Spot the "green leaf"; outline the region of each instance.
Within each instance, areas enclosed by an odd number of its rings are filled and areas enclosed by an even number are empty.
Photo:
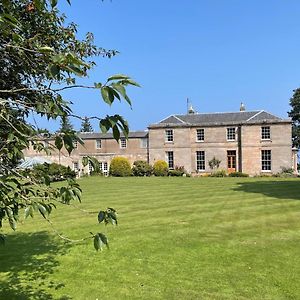
[[[112,104],[114,100],[114,96],[112,92],[111,92],[109,87],[105,86],[101,88],[101,94],[104,101],[105,102],[110,105]]]
[[[98,233],[99,236],[101,240],[101,242],[107,246],[108,249],[109,247],[108,240],[106,236],[104,234],[100,233]]]
[[[51,0],[51,6],[52,8],[56,7],[58,1],[56,0]]]
[[[120,74],[115,74],[117,75],[110,76],[107,80],[107,81],[118,80],[130,79],[130,77],[126,75]]]
[[[89,161],[88,156],[87,158],[86,156],[82,158],[82,162],[83,166],[87,166]]]
[[[98,215],[98,221],[100,224],[103,220],[104,222],[105,216],[105,212],[104,211],[100,211]]]
[[[63,146],[63,141],[61,137],[62,136],[56,136],[55,139],[55,145],[58,150],[61,150]]]
[[[52,65],[49,65],[49,71],[50,75],[54,78],[59,74],[60,70],[58,66],[54,64],[50,64]]]
[[[33,218],[33,212],[34,210],[32,206],[29,206],[25,208],[25,219],[29,218],[27,217],[30,216]]]
[[[65,134],[63,137],[64,145],[66,149],[69,154],[69,156],[74,148],[73,141],[73,137],[69,136],[71,135]]]
[[[41,214],[43,217],[43,218],[47,219],[46,214],[47,216],[47,210],[43,205],[39,204],[38,205],[38,209]]]
[[[15,231],[16,229],[16,223],[14,219],[15,218],[9,217],[9,223],[11,228]]]
[[[43,53],[55,52],[54,51],[54,49],[48,46],[44,46],[39,48],[38,47],[38,51],[42,52]]]
[[[113,132],[113,136],[116,141],[119,141],[120,137],[120,132],[117,126],[113,126],[112,128]]]
[[[103,244],[101,239],[99,235],[100,234],[96,234],[94,237],[94,248],[97,250],[95,251],[102,250],[102,244]]]

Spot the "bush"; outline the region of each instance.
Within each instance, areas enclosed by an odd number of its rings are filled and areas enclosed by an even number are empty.
[[[122,177],[131,176],[131,167],[129,162],[127,158],[123,157],[116,157],[114,158],[113,158],[110,165],[110,169],[109,171],[110,175],[118,177]]]
[[[278,173],[273,175],[273,177],[289,178],[290,177],[298,177],[296,176],[298,175],[294,174],[294,170],[290,168],[286,168],[282,167],[282,169],[281,167],[282,171]]]
[[[226,177],[227,175],[226,171],[224,170],[218,170],[220,171],[216,171],[211,174],[210,177]]]
[[[34,166],[32,170],[30,171],[32,175],[33,176],[38,179],[38,178],[42,178],[48,175],[49,178],[51,182],[60,181],[70,178],[74,178],[76,177],[76,173],[68,166],[68,167],[55,163],[47,164],[49,163],[45,163],[43,164],[39,164]]]
[[[249,177],[249,175],[245,173],[241,172],[233,172],[229,174],[229,177]]]
[[[168,174],[169,168],[168,170],[168,165],[165,161],[161,160],[159,160],[155,162],[153,166],[153,174],[156,176],[167,176]]]
[[[135,161],[132,168],[132,174],[135,176],[150,176],[152,173],[152,168],[150,164],[149,165],[146,161],[138,160],[140,161]]]
[[[174,170],[169,170],[168,175],[171,176],[175,176],[179,177],[180,176],[184,176],[182,175],[187,173],[186,172],[183,166],[175,166]]]
[[[217,159],[214,155],[213,159],[212,159],[208,162],[209,166],[212,170],[216,168],[217,169],[218,169],[221,162],[221,160]]]

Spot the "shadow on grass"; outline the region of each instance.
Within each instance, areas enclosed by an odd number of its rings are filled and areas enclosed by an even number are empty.
[[[57,255],[61,255],[65,254],[69,247],[66,243],[58,242],[45,231],[33,233],[17,233],[6,236],[6,245],[0,248],[0,299],[7,299],[11,300],[16,299],[54,299],[51,292],[65,286],[62,282],[57,283],[51,281],[51,277],[59,263],[56,259]],[[58,299],[65,300],[72,298],[64,296]]]
[[[265,195],[271,197],[281,199],[289,199],[300,200],[300,180],[288,181],[273,180],[271,181],[261,181],[241,182],[237,184],[239,185],[233,189],[236,191],[240,191],[250,193],[257,193]]]

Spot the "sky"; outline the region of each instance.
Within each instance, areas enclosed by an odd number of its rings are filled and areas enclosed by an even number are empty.
[[[155,123],[172,114],[186,114],[186,98],[189,98],[195,110],[200,113],[211,112],[227,112],[238,111],[242,101],[248,110],[265,110],[286,119],[289,108],[289,101],[294,89],[300,87],[299,55],[300,51],[300,0],[294,0],[164,0],[107,0],[103,2],[99,0],[73,0],[71,7],[61,0],[60,9],[67,15],[68,20],[79,24],[79,38],[89,31],[94,33],[96,44],[104,48],[118,50],[120,54],[110,59],[106,58],[97,59],[97,65],[85,83],[103,82],[108,76],[120,73],[127,74],[141,84],[141,88],[129,88],[128,93],[133,103],[132,111],[125,103],[116,103],[110,108],[102,102],[98,91],[76,89],[64,95],[74,103],[72,111],[83,116],[103,116],[107,114],[119,113],[128,120],[131,130],[145,130],[149,124]],[[47,127],[53,130],[58,129],[58,124],[50,123]],[[80,129],[80,121],[72,120],[76,129]],[[95,131],[99,131],[98,124],[93,123]]]

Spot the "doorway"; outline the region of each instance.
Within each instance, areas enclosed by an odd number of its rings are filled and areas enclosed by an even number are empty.
[[[236,151],[234,150],[228,150],[227,153],[227,163],[228,173],[236,172]]]

